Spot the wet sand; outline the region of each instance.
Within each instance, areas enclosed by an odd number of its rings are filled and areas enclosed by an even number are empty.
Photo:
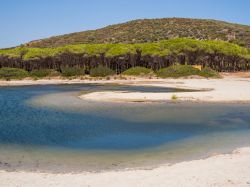
[[[170,186],[193,186],[191,187],[200,186],[206,187],[209,186],[250,186],[250,148],[242,148],[235,151],[231,154],[220,155],[216,155],[206,159],[183,162],[172,165],[165,165],[155,169],[149,170],[138,170],[118,171],[114,171],[98,173],[83,173],[53,174],[47,173],[25,172],[12,172],[0,171],[0,182],[1,186],[6,186],[13,187],[20,186],[31,187],[35,186],[39,187],[50,186],[65,186],[86,187],[90,186],[91,187],[112,186],[116,187],[118,186],[123,187],[131,186],[138,187],[142,186],[147,187],[157,186],[161,187]]]

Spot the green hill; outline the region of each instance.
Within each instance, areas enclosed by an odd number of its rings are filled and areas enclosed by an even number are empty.
[[[38,40],[27,43],[25,46],[32,47],[56,47],[74,44],[86,44],[109,43],[142,43],[153,42],[175,38],[189,38],[203,40],[220,40],[227,41],[238,44],[242,46],[250,48],[250,26],[246,26],[242,25],[229,23],[221,21],[200,19],[172,18],[165,18],[163,19],[147,19],[130,21],[126,23],[113,25],[100,29],[80,32],[58,36],[53,37],[46,39]]]
[[[8,49],[0,49],[0,67],[21,68],[30,71],[45,69],[53,69],[61,72],[66,68],[77,68],[84,69],[87,74],[100,66],[110,69],[117,73],[121,73],[131,68],[139,66],[151,69],[155,71],[164,68],[178,64],[185,65],[201,65],[203,68],[208,67],[218,71],[245,71],[250,70],[250,26],[246,26],[219,21],[211,20],[172,18],[154,19],[136,20],[121,24],[109,26],[101,29],[70,34],[31,42],[24,45]]]

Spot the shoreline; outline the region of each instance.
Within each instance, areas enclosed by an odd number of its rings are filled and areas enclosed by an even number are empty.
[[[85,100],[99,102],[141,102],[145,103],[160,102],[172,102],[176,103],[181,102],[204,103],[215,103],[248,104],[250,103],[250,78],[246,77],[232,76],[226,76],[221,79],[200,79],[196,78],[192,79],[158,79],[136,78],[125,79],[99,80],[87,80],[75,79],[71,80],[65,79],[57,79],[27,80],[5,81],[0,81],[0,87],[19,86],[65,85],[76,84],[113,84],[131,86],[140,86],[157,87],[177,89],[181,89],[184,91],[155,93],[145,92],[106,91],[98,92],[93,92],[86,94],[80,95],[79,98]],[[193,92],[189,90],[196,90]]]
[[[4,186],[48,186],[98,186],[147,186],[192,186],[239,186],[250,186],[250,147],[245,147],[243,148],[239,148],[233,151],[229,154],[216,154],[204,159],[180,162],[175,164],[170,164],[162,165],[158,167],[150,169],[132,169],[120,171],[111,170],[113,171],[93,172],[69,173],[61,173],[57,174],[49,173],[32,172],[18,171],[11,172],[0,170],[0,174],[1,184]]]
[[[108,80],[104,78],[77,77],[73,79],[69,79],[61,77],[57,77],[45,78],[36,80],[28,78],[27,79],[17,80],[11,80],[7,81],[7,80],[0,79],[0,89],[1,87],[10,86],[20,86],[41,85],[50,85],[71,84],[92,84],[90,83],[96,84],[94,83],[101,84],[113,84],[113,83],[117,84],[132,85],[137,84],[141,85],[152,83],[165,83],[169,81],[174,81],[179,82],[183,80],[213,80],[234,79],[248,80],[250,83],[250,72],[236,72],[234,73],[220,73],[220,74],[222,78],[221,79],[209,78],[210,79],[199,77],[201,78],[195,78],[190,77],[186,78],[165,78],[167,79],[155,78],[141,77],[127,76],[123,77],[115,76]]]
[[[239,153],[239,150],[245,149],[249,149],[250,152],[250,146],[247,145],[243,146],[243,145],[224,151],[217,152],[217,151],[202,156],[194,157],[187,158],[176,161],[165,161],[160,163],[156,163],[148,165],[142,166],[129,166],[120,168],[98,169],[88,170],[90,169],[82,169],[80,170],[73,168],[69,170],[62,170],[62,171],[51,169],[37,169],[34,167],[18,168],[14,166],[14,167],[7,168],[9,167],[0,167],[0,174],[1,172],[20,173],[27,173],[48,174],[56,175],[65,174],[98,174],[114,172],[118,172],[139,171],[152,171],[159,168],[164,167],[170,167],[178,164],[185,163],[193,162],[197,161],[206,160],[212,157],[222,156],[229,155],[234,155],[235,153]],[[0,162],[2,165],[7,164],[12,164],[10,163],[6,163]]]
[[[152,86],[165,88],[180,89],[180,91],[168,92],[163,92],[159,93],[155,92],[137,92],[115,91],[108,91],[94,92],[86,94],[80,95],[79,98],[86,100],[100,102],[178,102],[209,103],[234,103],[232,104],[250,103],[250,78],[240,78],[226,77],[222,79],[178,79],[154,80],[155,82],[144,80],[144,82],[139,82],[132,84],[127,85],[146,86]]]

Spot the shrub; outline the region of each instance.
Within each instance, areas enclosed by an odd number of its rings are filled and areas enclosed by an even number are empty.
[[[22,69],[14,68],[1,68],[0,71],[0,79],[4,79],[8,80],[13,79],[22,79],[29,76],[28,72]]]
[[[136,66],[138,67],[134,67],[127,70],[122,73],[124,75],[136,76],[145,75],[153,74],[153,71],[150,69],[144,67],[140,67]]]
[[[62,73],[62,76],[69,77],[73,76],[77,76],[84,75],[85,74],[85,70],[83,68],[73,67],[66,67],[68,68],[63,68],[61,69]]]
[[[41,78],[49,76],[56,76],[60,75],[60,73],[54,70],[50,69],[42,69],[38,70],[35,70],[31,71],[30,75],[34,77]]]
[[[171,99],[175,101],[176,100],[178,99],[177,95],[172,95]]]
[[[90,76],[95,77],[104,77],[112,75],[116,74],[115,73],[113,70],[107,67],[101,66],[96,67],[98,68],[94,68],[90,70]]]
[[[196,75],[204,77],[213,77],[218,78],[220,77],[219,73],[215,71],[210,68],[207,67],[202,69],[200,72],[200,70],[193,67],[189,65],[178,65],[174,66],[171,66],[167,68],[160,69],[157,73],[157,76],[163,78],[171,77],[176,78],[181,77],[185,77],[193,75]]]
[[[193,66],[187,65],[177,65],[175,66],[169,66],[171,67],[161,69],[156,73],[158,77],[164,78],[171,77],[175,78],[188,76],[195,75],[200,75],[200,70],[197,69],[192,67]]]
[[[219,78],[220,76],[218,72],[208,67],[206,67],[202,69],[200,73],[201,76],[206,77],[212,77]]]

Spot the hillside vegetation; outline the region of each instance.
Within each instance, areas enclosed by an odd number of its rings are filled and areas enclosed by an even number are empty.
[[[126,44],[80,44],[54,48],[39,48],[19,47],[11,49],[4,49],[0,50],[0,68],[5,67],[22,68],[28,71],[31,71],[35,69],[55,69],[61,71],[67,67],[79,67],[88,71],[101,65],[109,68],[113,70],[117,73],[120,73],[132,67],[139,66],[156,70],[176,64],[189,65],[201,65],[204,67],[209,67],[218,71],[229,71],[250,70],[250,50],[235,44],[221,41],[203,40],[203,41],[185,38],[180,38],[178,39],[173,39],[152,43]]]
[[[95,30],[79,32],[65,35],[52,37],[47,39],[38,40],[25,44],[28,47],[56,47],[74,44],[87,44],[110,43],[149,43],[176,38],[189,38],[203,40],[220,40],[227,41],[238,44],[245,47],[250,47],[250,26],[246,26],[242,25],[229,23],[221,21],[211,20],[196,19],[174,18],[165,18],[163,19],[147,19],[130,21],[126,23],[113,25],[103,28]]]

